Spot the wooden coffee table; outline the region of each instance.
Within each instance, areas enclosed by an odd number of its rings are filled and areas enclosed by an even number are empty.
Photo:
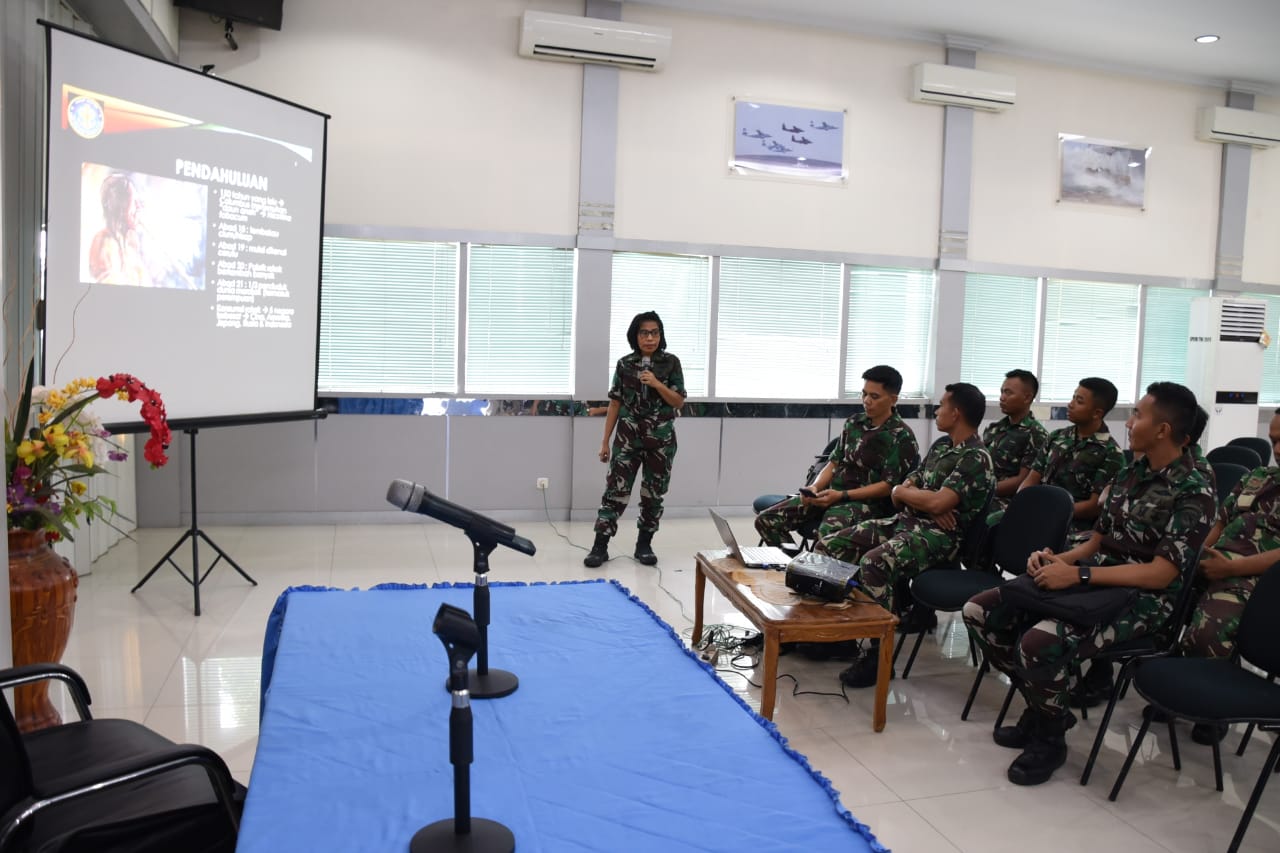
[[[781,642],[833,642],[876,637],[880,640],[873,726],[876,732],[882,731],[886,722],[886,704],[892,665],[894,634],[898,619],[860,591],[855,592],[857,599],[842,607],[827,606],[816,600],[795,596],[785,585],[783,571],[748,569],[736,558],[701,552],[696,555],[695,614],[692,641],[696,645],[702,637],[705,589],[707,579],[762,633],[764,671],[760,715],[771,720],[775,704],[778,654]]]

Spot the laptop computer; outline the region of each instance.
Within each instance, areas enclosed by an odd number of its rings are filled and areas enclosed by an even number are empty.
[[[729,550],[730,554],[740,560],[744,566],[754,568],[785,568],[793,558],[776,546],[750,546],[742,549],[738,544],[728,521],[714,510],[708,510],[724,543]]]

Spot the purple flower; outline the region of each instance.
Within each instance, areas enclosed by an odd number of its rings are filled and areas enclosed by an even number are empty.
[[[128,456],[127,452],[120,450],[108,450],[108,457],[111,461],[118,462],[122,462],[127,460]]]

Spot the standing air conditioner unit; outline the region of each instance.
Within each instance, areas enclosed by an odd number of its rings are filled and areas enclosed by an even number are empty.
[[[913,82],[911,100],[919,103],[966,106],[981,110],[998,112],[1003,111],[1014,105],[1016,97],[1015,78],[1009,75],[981,71],[963,67],[930,63],[918,63],[913,68]]]
[[[1233,297],[1215,297],[1195,298],[1191,304],[1187,353],[1187,383],[1209,415],[1209,422],[1200,443],[1205,450],[1227,444],[1233,438],[1258,435],[1259,393],[1261,388],[1265,350],[1261,340],[1267,328],[1267,305],[1264,301]]]
[[[671,30],[663,27],[527,10],[523,15],[518,53],[526,57],[559,61],[600,64],[630,69],[657,70],[667,60],[670,50]]]
[[[1280,115],[1226,107],[1205,107],[1198,112],[1197,138],[1205,141],[1244,144],[1259,148],[1268,148],[1280,145]]]

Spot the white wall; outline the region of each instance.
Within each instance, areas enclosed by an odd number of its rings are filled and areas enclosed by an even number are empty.
[[[918,60],[940,61],[941,48],[922,44],[870,40],[849,35],[749,21],[710,18],[629,4],[623,8],[626,20],[664,25],[674,30],[671,62],[657,74],[621,74],[620,91],[616,234],[622,238],[932,257],[936,254],[942,142],[942,110],[913,104],[907,100],[909,66]],[[731,100],[735,96],[849,111],[846,129],[848,185],[834,186],[733,176],[728,173],[733,118]]]
[[[1249,199],[1246,221],[1243,273],[1243,281],[1280,286],[1280,212],[1280,148],[1270,149],[1254,150],[1251,157]],[[1255,100],[1255,110],[1280,115],[1280,98],[1259,96]],[[1277,318],[1270,318],[1274,329]]]
[[[180,62],[193,67],[214,62],[216,75],[330,114],[326,196],[327,223],[557,234],[576,232],[582,66],[520,59],[516,54],[520,16],[528,4],[514,0],[382,0],[361,3],[348,0],[307,0],[287,5],[282,32],[245,27],[236,31],[241,50],[231,51],[207,15],[182,11]],[[581,3],[541,0],[536,5],[549,11],[581,14]]]
[[[1159,276],[1213,278],[1222,146],[1194,139],[1197,108],[1222,103],[1223,93],[1212,89],[1101,73],[989,54],[979,54],[979,69],[1015,75],[1017,82],[1017,105],[1006,113],[975,115],[970,259],[987,262]],[[1146,211],[1057,201],[1059,182],[1058,133],[1070,133],[1153,148],[1147,167]]]

